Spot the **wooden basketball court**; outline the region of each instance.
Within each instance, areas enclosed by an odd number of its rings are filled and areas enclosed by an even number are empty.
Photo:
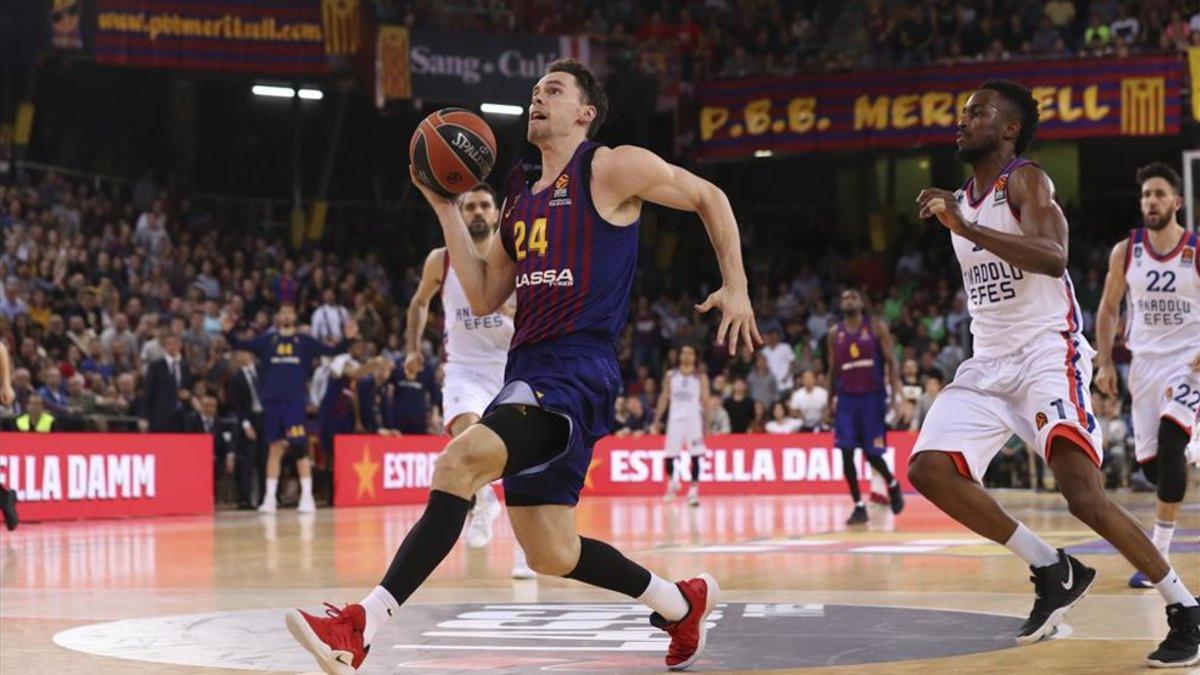
[[[978,539],[914,495],[901,517],[872,506],[870,525],[848,531],[843,524],[850,506],[846,497],[711,497],[698,508],[646,498],[585,498],[579,517],[582,532],[606,539],[669,579],[709,570],[723,584],[723,607],[709,638],[709,655],[693,669],[698,672],[790,672],[818,666],[845,673],[1010,672],[1136,672],[1167,626],[1158,594],[1125,588],[1130,569],[1108,546],[1069,515],[1059,495],[1014,492],[1000,495],[1012,512],[1055,545],[1067,547],[1100,571],[1096,587],[1069,616],[1058,638],[1030,647],[1013,647],[1010,636],[1033,602],[1027,568],[1003,548]],[[420,506],[325,510],[306,518],[285,510],[273,518],[235,511],[200,517],[25,525],[0,537],[0,667],[3,673],[200,673],[232,668],[256,672],[312,672],[306,653],[288,638],[281,615],[286,608],[356,601],[377,581]],[[492,546],[478,551],[460,545],[376,642],[364,672],[663,672],[661,643],[626,599],[561,579],[510,581],[512,536],[502,516]],[[1200,592],[1200,504],[1193,489],[1178,526],[1172,561],[1193,592]],[[1118,498],[1146,524],[1153,521],[1153,495],[1124,493]]]

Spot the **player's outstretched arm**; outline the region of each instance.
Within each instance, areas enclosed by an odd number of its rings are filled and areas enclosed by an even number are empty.
[[[607,201],[617,204],[620,211],[630,202],[635,209],[637,200],[643,200],[673,208],[697,213],[703,222],[716,253],[724,284],[696,308],[703,313],[715,308],[721,310],[722,318],[717,337],[718,342],[727,342],[730,354],[735,354],[740,342],[750,349],[762,342],[748,294],[748,284],[742,260],[738,227],[732,208],[724,192],[714,184],[682,168],[668,163],[650,151],[634,146],[620,146],[605,152],[598,152],[593,163],[593,194],[602,193]]]
[[[408,306],[405,334],[406,365],[410,360],[417,362],[418,367],[423,367],[420,351],[420,340],[425,330],[430,302],[443,283],[446,249],[440,246],[429,253],[425,261],[420,282]]]
[[[662,421],[667,410],[671,393],[670,376],[673,371],[668,371],[662,379],[662,385],[660,388],[660,394],[656,404],[656,408],[652,428],[653,433],[663,433]]]
[[[936,217],[947,229],[993,253],[1015,267],[1033,273],[1061,277],[1066,270],[1068,259],[1068,226],[1064,215],[1054,199],[1053,185],[1047,175],[1036,167],[1027,165],[1014,171],[1009,178],[1007,199],[1012,206],[1018,208],[1021,234],[1009,234],[966,221],[959,208],[954,193],[938,188],[925,188],[917,198],[921,218]]]
[[[455,200],[441,196],[426,187],[410,168],[411,179],[433,208],[442,228],[451,263],[474,314],[481,316],[493,313],[504,303],[515,290],[515,263],[503,247],[499,237],[495,237],[485,255],[481,257],[475,250],[473,242]]]
[[[883,320],[875,320],[873,328],[879,340],[879,344],[884,361],[887,378],[892,391],[891,397],[893,405],[898,401],[903,399],[903,387],[900,377],[900,370],[895,353],[894,344],[888,325]]]
[[[1127,289],[1127,285],[1124,272],[1124,263],[1129,241],[1128,237],[1114,246],[1110,254],[1109,266],[1101,299],[1097,314],[1096,327],[1097,346],[1095,383],[1102,393],[1115,396],[1118,388],[1118,380],[1112,358],[1112,351],[1115,336],[1120,326],[1120,306]]]

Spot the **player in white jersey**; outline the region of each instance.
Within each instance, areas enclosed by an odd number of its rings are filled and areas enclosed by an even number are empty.
[[[1097,319],[1098,347],[1096,385],[1105,395],[1118,396],[1118,379],[1112,360],[1112,345],[1120,321],[1122,299],[1128,297],[1127,347],[1133,352],[1128,385],[1131,396],[1136,458],[1148,480],[1157,486],[1156,522],[1152,539],[1165,559],[1168,554],[1178,512],[1186,493],[1188,470],[1186,451],[1200,404],[1200,238],[1177,223],[1177,211],[1182,207],[1181,178],[1170,166],[1156,162],[1140,168],[1135,177],[1140,187],[1140,208],[1144,225],[1114,246]],[[1153,587],[1146,575],[1137,570],[1128,582],[1133,589]]]
[[[500,311],[484,316],[475,316],[451,265],[446,247],[440,247],[433,250],[426,259],[421,280],[408,308],[406,338],[406,366],[415,360],[417,369],[421,367],[420,338],[424,331],[431,299],[440,291],[445,319],[445,352],[443,396],[443,416],[446,431],[454,438],[479,421],[483,412],[503,387],[507,354],[514,330],[513,318],[513,298]],[[475,245],[482,254],[487,251],[499,222],[499,211],[494,191],[485,183],[461,196],[459,206]],[[490,484],[478,490],[465,536],[468,545],[474,548],[485,547],[492,537],[492,525],[502,509]],[[532,579],[537,575],[529,568],[522,548],[514,542],[515,559],[512,576],[519,579]]]
[[[685,345],[680,348],[678,368],[667,373],[657,404],[654,423],[655,431],[661,433],[663,415],[669,411],[667,419],[665,448],[668,485],[665,500],[673,499],[680,486],[679,471],[676,462],[685,451],[690,459],[690,471],[691,485],[688,492],[688,501],[691,506],[699,506],[700,459],[707,451],[704,438],[707,427],[707,409],[709,385],[707,376],[697,369],[698,353],[693,345]]]
[[[1067,270],[1069,225],[1054,198],[1053,184],[1041,168],[1019,157],[1034,139],[1040,105],[1027,88],[1013,82],[987,82],[967,100],[958,122],[958,157],[972,166],[973,176],[959,192],[927,187],[918,197],[921,218],[935,217],[950,232],[968,296],[975,354],[960,366],[952,383],[940,393],[924,421],[908,471],[913,486],[943,511],[978,534],[1005,545],[1029,564],[1037,595],[1029,617],[1016,636],[1020,644],[1031,644],[1052,634],[1068,610],[1089,590],[1096,571],[1047,543],[1007,513],[979,483],[988,464],[1010,435],[1016,433],[1046,459],[1072,514],[1102,536],[1150,579],[1165,599],[1170,633],[1148,657],[1150,665],[1173,666],[1196,662],[1200,636],[1200,606],[1133,517],[1109,499],[1100,476],[1101,439],[1088,396],[1092,350],[1081,334],[1080,316]]]

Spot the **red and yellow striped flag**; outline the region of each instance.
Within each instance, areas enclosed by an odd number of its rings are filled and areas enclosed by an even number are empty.
[[[404,26],[385,25],[380,26],[377,39],[376,68],[376,106],[383,107],[388,99],[408,99],[412,96],[411,87],[409,55],[410,43],[408,28]]]
[[[322,0],[322,6],[325,49],[326,54],[332,56],[348,56],[356,53],[359,48],[362,30],[361,8],[359,0]]]

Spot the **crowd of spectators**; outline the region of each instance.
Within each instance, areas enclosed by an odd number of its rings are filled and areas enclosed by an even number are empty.
[[[17,404],[0,418],[45,409],[58,429],[197,431],[210,429],[213,416],[228,415],[230,380],[249,360],[229,349],[223,329],[227,317],[241,332],[269,331],[275,307],[294,302],[302,329],[330,344],[340,341],[352,320],[360,336],[351,350],[352,363],[323,364],[313,375],[311,438],[331,428],[325,415],[340,415],[337,430],[385,433],[440,433],[441,321],[435,308],[423,340],[424,370],[403,367],[404,310],[415,289],[420,251],[387,251],[385,268],[376,249],[341,256],[318,248],[294,253],[281,242],[211,218],[150,184],[95,190],[91,184],[49,173],[0,185],[0,337],[13,347]],[[618,434],[649,434],[662,381],[685,343],[696,346],[711,384],[710,432],[783,432],[828,429],[831,398],[824,336],[838,318],[834,300],[846,284],[867,289],[871,313],[887,322],[894,336],[903,392],[887,419],[892,429],[917,429],[936,395],[970,353],[969,320],[961,288],[937,228],[927,228],[881,271],[834,265],[771,272],[750,261],[756,309],[766,345],[731,358],[715,340],[716,319],[693,310],[701,290],[637,295],[617,351],[627,389],[617,406]],[[1101,289],[1104,249],[1078,255],[1083,267],[1078,293],[1090,332]],[[164,359],[174,371],[179,402],[156,424],[152,407],[164,397],[148,389],[150,363]],[[1125,449],[1113,426],[1111,448]],[[1128,353],[1118,353],[1119,369],[1128,368]],[[1112,409],[1109,401],[1097,401],[1098,412]],[[881,273],[887,283],[865,281]]]
[[[615,69],[631,67],[651,76],[692,80],[716,77],[896,65],[909,65],[1048,56],[1127,54],[1142,51],[1176,51],[1200,44],[1200,9],[1184,0],[852,0],[706,0],[644,3],[598,0],[548,0],[431,2],[427,0],[376,0],[382,20],[480,33],[585,34],[605,50]]]

